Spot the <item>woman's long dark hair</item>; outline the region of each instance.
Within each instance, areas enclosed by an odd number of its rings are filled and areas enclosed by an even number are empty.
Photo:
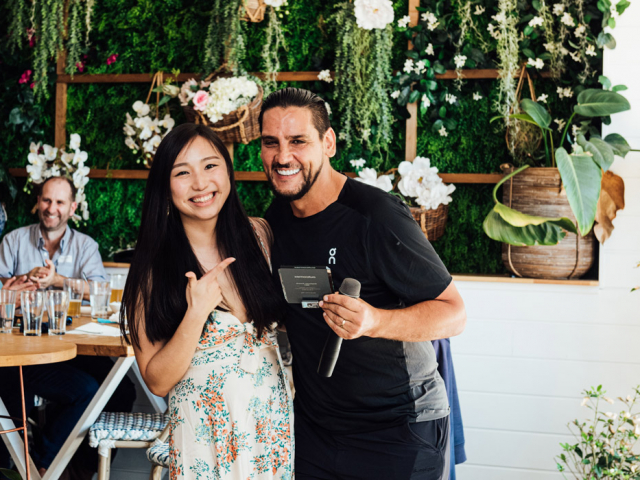
[[[144,313],[145,336],[152,342],[168,340],[173,336],[187,310],[185,273],[193,271],[199,279],[204,273],[188,240],[178,211],[171,200],[170,177],[175,160],[182,150],[198,136],[208,140],[223,157],[229,174],[230,186],[229,195],[219,213],[216,225],[216,240],[220,258],[235,257],[236,261],[228,267],[248,315],[255,325],[259,338],[272,322],[281,321],[286,309],[282,295],[273,278],[249,219],[240,201],[235,184],[232,161],[226,148],[217,135],[204,125],[184,124],[173,129],[163,140],[159,146],[149,173],[144,197],[141,222],[136,248],[124,290],[121,317],[126,313],[131,340],[139,348],[140,313]],[[124,321],[120,324],[124,331]]]

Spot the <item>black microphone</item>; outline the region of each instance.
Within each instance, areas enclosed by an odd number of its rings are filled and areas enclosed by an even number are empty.
[[[323,377],[331,377],[338,358],[343,339],[332,331],[330,331],[326,341],[321,356],[318,368],[318,374]],[[353,278],[345,278],[340,287],[339,293],[356,299],[360,297],[361,283]]]

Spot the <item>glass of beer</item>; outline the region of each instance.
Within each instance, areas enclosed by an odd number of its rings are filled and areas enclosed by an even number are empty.
[[[123,291],[126,279],[126,274],[111,274],[110,277],[111,295],[110,302],[122,302]]]
[[[15,309],[16,297],[16,291],[1,289],[0,292],[0,333],[12,333]]]
[[[21,292],[21,307],[23,315],[24,329],[24,336],[41,336],[42,324],[42,318],[45,308],[45,291],[41,290],[37,290],[35,291],[25,291]]]
[[[69,303],[68,315],[75,318],[80,317],[81,313],[80,307],[82,303],[85,285],[85,281],[81,279],[69,278],[64,279],[64,290],[68,293]]]
[[[69,308],[69,295],[67,291],[54,290],[50,290],[46,292],[47,298],[47,308],[49,319],[49,335],[64,335],[66,332],[66,324],[67,312]]]
[[[90,292],[91,318],[95,321],[100,318],[107,319],[110,315],[109,311],[110,289],[110,282],[106,281],[99,281],[89,280]]]

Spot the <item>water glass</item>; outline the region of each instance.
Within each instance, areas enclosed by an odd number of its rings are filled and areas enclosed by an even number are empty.
[[[41,336],[42,318],[45,307],[45,291],[41,290],[37,290],[35,291],[25,291],[21,292],[21,307],[23,315],[24,329],[24,336]]]
[[[66,331],[66,320],[69,307],[69,296],[67,291],[49,290],[47,293],[47,308],[49,319],[49,335],[64,335]]]
[[[68,292],[69,302],[69,306],[68,315],[74,318],[80,317],[81,313],[81,306],[83,298],[85,285],[85,281],[81,279],[67,278],[64,281],[64,291]]]
[[[16,291],[11,290],[1,289],[0,292],[0,333],[11,333],[12,331],[14,318],[16,298]]]
[[[99,318],[107,318],[110,316],[109,312],[110,292],[110,281],[97,281],[89,280],[90,292],[91,316],[93,320],[97,320]]]
[[[111,274],[110,277],[111,295],[110,302],[121,302],[122,300],[123,292],[126,280],[126,274]]]

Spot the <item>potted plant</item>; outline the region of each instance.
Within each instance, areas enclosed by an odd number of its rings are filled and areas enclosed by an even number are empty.
[[[613,405],[616,401],[605,396],[605,392],[600,385],[583,391],[582,405],[593,412],[586,421],[574,420],[567,425],[577,443],[560,443],[564,452],[557,456],[557,467],[566,480],[565,472],[577,480],[591,479],[614,480],[628,480],[640,478],[640,456],[633,452],[640,437],[640,412],[635,408],[640,398],[640,386],[635,387],[634,393],[624,398],[618,397],[623,406],[620,412],[603,411],[603,402]]]
[[[437,167],[431,166],[429,158],[416,157],[413,162],[405,161],[401,162],[398,167],[380,175],[372,168],[363,168],[366,163],[365,159],[351,160],[351,164],[356,170],[358,174],[356,180],[381,189],[387,192],[400,197],[409,207],[412,215],[429,241],[435,241],[443,236],[448,214],[448,205],[452,200],[451,195],[455,190],[455,186],[445,184],[439,176]]]
[[[530,157],[535,168],[525,165],[509,173],[494,188],[493,195],[495,206],[484,220],[483,229],[490,238],[508,244],[502,252],[506,265],[515,275],[545,278],[574,278],[583,274],[591,267],[593,245],[592,228],[606,196],[620,198],[621,179],[608,171],[616,155],[624,157],[630,149],[624,138],[617,134],[610,134],[603,139],[591,121],[598,119],[608,123],[610,115],[631,109],[629,103],[619,92],[624,86],[612,87],[606,78],[601,77],[602,84],[610,89],[585,89],[580,92],[570,118],[566,121],[553,119],[543,104],[526,98],[520,103],[521,113],[513,114],[509,117],[534,125],[541,133],[540,148]],[[506,205],[497,199],[498,187],[505,185],[503,197]],[[554,122],[562,129],[559,139],[552,129]],[[605,240],[609,232],[601,232],[601,240]],[[613,216],[619,206],[613,206]]]

